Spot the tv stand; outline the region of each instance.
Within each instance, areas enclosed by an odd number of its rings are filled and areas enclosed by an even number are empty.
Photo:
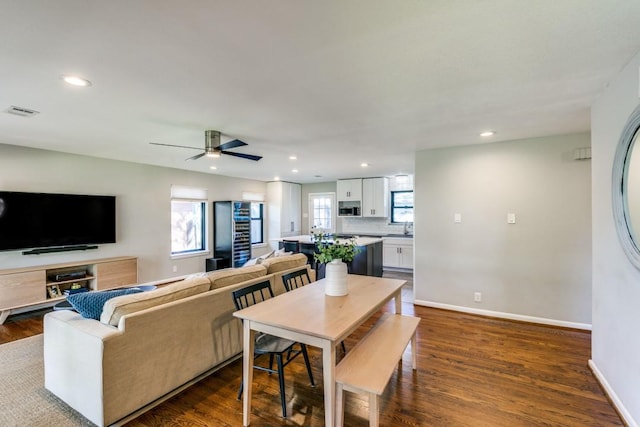
[[[96,245],[77,245],[75,246],[49,247],[32,249],[27,251],[22,252],[23,255],[37,255],[45,253],[63,252],[85,250],[96,249],[99,247]]]
[[[116,257],[93,260],[2,270],[0,270],[0,326],[10,314],[18,309],[26,309],[47,304],[52,305],[65,299],[64,291],[79,286],[90,291],[102,290],[134,285],[138,283],[137,264],[137,257]]]

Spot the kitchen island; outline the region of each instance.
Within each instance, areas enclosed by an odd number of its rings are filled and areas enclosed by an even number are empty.
[[[376,237],[355,237],[355,244],[360,250],[352,262],[347,263],[349,273],[370,276],[382,277],[383,267],[382,269],[383,239]],[[312,267],[316,270],[317,278],[319,279],[324,277],[324,265],[316,263],[313,257],[315,250],[315,245],[311,235],[300,235],[277,239],[279,247],[295,253],[303,253],[307,256]],[[350,239],[341,237],[335,240],[338,242],[344,242]]]

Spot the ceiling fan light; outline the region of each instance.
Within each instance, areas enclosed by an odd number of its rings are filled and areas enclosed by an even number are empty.
[[[221,158],[220,153],[218,153],[214,151],[215,152],[210,152],[206,154],[207,157],[212,158]]]

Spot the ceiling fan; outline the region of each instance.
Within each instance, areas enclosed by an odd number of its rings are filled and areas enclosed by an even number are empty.
[[[238,138],[220,145],[220,132],[213,130],[205,130],[205,143],[204,152],[186,159],[184,160],[195,160],[203,156],[214,157],[219,157],[223,154],[242,158],[255,161],[259,161],[262,157],[262,156],[226,151],[234,148],[249,145]],[[154,145],[174,147],[202,150],[201,148],[168,144],[156,143],[151,142],[150,144]]]

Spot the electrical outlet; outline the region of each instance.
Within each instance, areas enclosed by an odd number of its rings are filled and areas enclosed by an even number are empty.
[[[482,296],[481,292],[475,292],[474,295],[474,301],[477,302],[481,302],[482,300]]]
[[[177,265],[173,265],[172,270],[174,273],[178,271],[178,269]]]

